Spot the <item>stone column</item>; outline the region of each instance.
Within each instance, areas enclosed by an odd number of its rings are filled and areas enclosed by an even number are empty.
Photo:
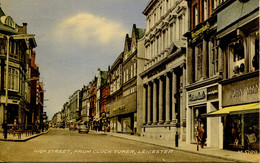
[[[163,114],[163,79],[161,78],[159,78],[159,124],[163,124],[164,123]]]
[[[148,102],[147,106],[148,110],[147,111],[147,116],[148,116],[147,120],[149,125],[152,123],[151,118],[151,108],[152,110],[151,101],[151,97],[152,93],[151,86],[148,82],[148,95],[147,99],[148,97],[147,104]]]
[[[145,84],[143,87],[143,125],[145,125],[147,123],[146,118],[147,115],[146,110],[146,97],[147,96],[146,92],[147,94],[146,89],[147,88]]]
[[[172,122],[170,123],[175,124],[177,123],[176,114],[176,106],[175,108],[176,100],[175,95],[177,92],[177,78],[175,73],[173,70],[172,75]]]
[[[203,44],[202,47],[203,45],[202,50],[202,77],[203,79],[207,78],[207,72],[208,68],[207,59],[207,42],[204,38],[203,40]]]
[[[166,101],[166,106],[165,104],[166,108],[166,114],[165,112],[166,116],[166,122],[164,123],[169,124],[170,122],[170,75],[169,77],[166,73],[165,77],[166,75],[166,97],[165,95]]]
[[[158,91],[157,93],[157,87],[156,80],[153,80],[153,125],[156,125],[158,123],[157,118],[157,113],[158,115],[157,110],[157,95]]]
[[[193,57],[192,52],[193,54],[193,50],[190,46],[188,49],[187,60],[187,74],[188,72],[187,79],[187,84],[191,84],[193,81],[194,70],[193,69]]]

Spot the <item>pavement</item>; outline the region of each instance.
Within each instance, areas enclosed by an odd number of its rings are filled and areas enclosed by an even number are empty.
[[[195,144],[188,144],[185,142],[179,141],[178,146],[179,147],[175,147],[175,142],[163,140],[159,140],[140,136],[127,134],[117,133],[108,132],[104,133],[103,131],[95,132],[97,131],[90,130],[90,133],[99,134],[104,135],[117,137],[131,140],[136,141],[147,143],[160,146],[182,151],[201,155],[207,156],[224,159],[229,160],[235,162],[260,162],[260,157],[259,153],[248,153],[248,151],[242,152],[235,151],[222,149],[210,147],[199,148],[199,151],[197,151],[197,145]]]
[[[13,135],[14,134],[9,134],[7,135],[7,139],[4,139],[4,136],[2,132],[0,135],[0,141],[9,141],[20,142],[24,142],[36,137],[41,136],[39,135],[45,134],[49,132],[49,130],[46,131],[38,133],[30,134],[24,134],[26,133],[21,134],[21,135],[20,139],[17,134]]]

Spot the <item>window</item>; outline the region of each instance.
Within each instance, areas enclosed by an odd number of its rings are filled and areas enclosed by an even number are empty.
[[[151,50],[150,59],[154,58],[152,56],[154,53],[154,47],[153,49],[154,42],[152,40],[150,48],[151,48]]]
[[[212,66],[213,74],[215,75],[218,71],[218,51],[217,42],[216,38],[213,38],[212,41],[212,47],[211,51],[212,55],[211,58],[212,56]]]
[[[19,91],[19,74],[18,69],[13,68],[9,68],[8,81],[8,89],[11,90],[15,91]],[[4,86],[6,89],[6,84],[5,82],[6,78],[4,78]],[[6,71],[5,72],[6,74]]]
[[[208,5],[207,0],[204,0],[204,21],[207,20],[208,16]]]
[[[130,79],[134,77],[133,76],[134,72],[132,71],[134,71],[133,66],[132,64],[131,66],[130,75]]]
[[[244,64],[244,48],[242,40],[238,40],[234,42],[229,46],[229,61],[230,59],[229,66],[229,77],[232,78],[234,76],[241,74],[245,73],[244,72],[245,65]]]
[[[182,16],[179,16],[178,20],[179,18],[179,39],[181,39],[183,35],[183,20]]]
[[[126,70],[126,81],[128,81],[129,77],[128,68]]]
[[[254,33],[254,34],[250,36],[250,58],[251,62],[250,63],[249,62],[250,66],[251,71],[253,71],[259,70],[259,35],[258,33]]]
[[[194,24],[193,28],[194,28],[198,25],[199,21],[199,14],[197,5],[198,4],[194,5],[193,10],[193,24]]]
[[[202,50],[202,43],[200,44],[196,47],[197,49],[198,54],[197,55],[197,78],[195,79],[200,80],[202,76],[202,55],[203,57]]]
[[[136,76],[137,72],[137,64],[138,63],[134,62],[134,76]]]

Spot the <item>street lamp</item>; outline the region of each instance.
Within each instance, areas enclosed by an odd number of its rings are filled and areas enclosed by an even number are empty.
[[[3,110],[3,125],[4,135],[4,139],[7,139],[7,113],[8,97],[8,84],[9,68],[9,57],[10,45],[9,41],[10,41],[11,36],[5,36],[7,39],[7,52],[6,56],[7,54],[6,59],[6,75],[5,80],[6,78],[5,83],[6,87],[5,92],[5,106]]]

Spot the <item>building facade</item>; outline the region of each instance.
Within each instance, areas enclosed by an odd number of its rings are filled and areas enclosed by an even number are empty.
[[[221,137],[223,141],[221,141],[219,147],[227,149],[240,149],[259,150],[259,107],[260,109],[259,100],[260,102],[259,95],[259,1],[255,0],[246,1],[242,0],[240,1],[220,1],[220,6],[216,8],[217,22],[217,32],[216,36],[219,41],[219,56],[220,54],[224,64],[223,69],[223,81],[220,82],[221,100],[220,110],[212,114],[216,115],[222,119],[221,128],[222,129],[220,137]],[[228,16],[229,20],[225,20]],[[222,115],[217,113],[222,112]],[[240,14],[236,14],[234,13],[242,13]]]
[[[178,0],[180,1],[168,0],[151,0],[143,12],[146,17],[145,50],[145,58],[149,59],[145,62],[144,69],[140,75],[143,80],[143,117],[142,136],[156,139],[169,140],[175,140],[175,135],[178,134],[181,140],[185,141],[186,121],[185,97],[186,65],[186,38],[182,36],[188,29],[188,22],[187,5],[186,1]]]
[[[132,35],[131,39],[127,33],[125,40],[124,52],[120,54],[120,55],[114,63],[109,71],[110,75],[109,79],[111,91],[109,108],[110,126],[112,132],[131,133],[137,133],[137,67],[139,66],[137,60],[138,56],[144,53],[144,48],[142,48],[143,44],[138,44],[139,40],[143,38],[144,34],[144,29],[135,28],[137,27],[134,23],[132,30]]]
[[[30,60],[33,47],[34,48],[37,46],[35,41],[34,34],[27,34],[27,24],[23,22],[23,26],[17,25],[10,16],[5,15],[0,7],[0,15],[1,19],[0,24],[0,63],[1,67],[0,92],[0,123],[5,125],[1,125],[0,130],[3,130],[2,126],[7,126],[7,124],[12,124],[16,119],[21,128],[25,128],[26,125],[33,125],[33,120],[32,109],[30,104],[31,102],[31,85],[30,81],[31,73],[31,69]],[[8,71],[5,70],[8,69]]]

